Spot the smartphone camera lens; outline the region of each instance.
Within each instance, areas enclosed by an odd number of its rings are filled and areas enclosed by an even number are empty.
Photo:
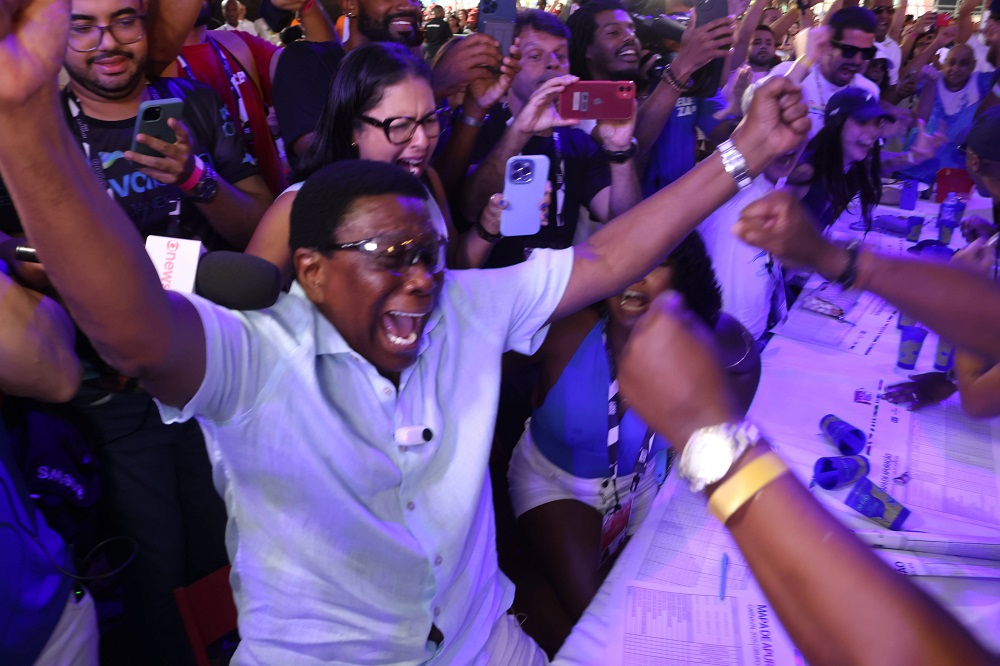
[[[161,109],[158,107],[152,107],[144,110],[142,118],[143,122],[155,122],[159,120],[161,116]]]
[[[512,182],[525,183],[530,182],[533,178],[532,167],[531,162],[527,161],[517,161],[512,166]]]

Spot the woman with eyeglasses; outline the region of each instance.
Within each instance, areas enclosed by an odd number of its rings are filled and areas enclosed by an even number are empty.
[[[266,259],[278,266],[287,281],[293,272],[287,241],[292,203],[303,181],[323,166],[342,160],[363,159],[393,163],[417,176],[429,192],[428,204],[433,224],[439,236],[448,242],[455,267],[477,266],[484,261],[493,245],[476,233],[479,226],[490,234],[498,234],[503,196],[495,194],[483,212],[478,225],[458,238],[452,224],[444,189],[430,162],[442,130],[444,111],[436,107],[427,64],[404,47],[393,43],[370,43],[354,49],[342,62],[332,85],[329,98],[317,126],[316,138],[304,156],[296,178],[299,182],[287,189],[264,215],[246,252]]]

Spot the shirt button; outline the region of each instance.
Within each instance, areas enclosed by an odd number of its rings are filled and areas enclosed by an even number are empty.
[[[383,390],[384,395],[388,396],[392,394],[392,389],[388,387],[385,387]]]
[[[411,501],[407,503],[407,509],[411,511],[415,510],[415,503]]]
[[[438,555],[439,556],[436,556],[434,561],[435,565],[441,565],[443,561],[443,560],[442,556]]]
[[[441,612],[441,610],[438,606],[433,609],[433,613],[435,618],[439,616]]]

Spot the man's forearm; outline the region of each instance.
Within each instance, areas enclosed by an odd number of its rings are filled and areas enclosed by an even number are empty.
[[[65,311],[52,300],[17,284],[0,271],[0,390],[10,394],[55,402],[63,402],[70,399],[78,388],[81,375],[81,365],[74,352],[75,333],[73,325]]]
[[[32,97],[9,117],[0,116],[0,173],[12,196],[30,243],[37,248],[51,279],[73,317],[107,361],[126,372],[130,364],[142,365],[146,360],[163,358],[171,325],[170,308],[158,278],[132,222],[100,186],[85,160],[79,159],[79,147],[62,118],[55,88]],[[148,336],[150,330],[162,332],[163,336]]]
[[[244,250],[252,237],[258,223],[272,201],[268,192],[246,192],[218,177],[218,192],[212,202],[195,204],[204,215],[214,230],[228,243],[240,251]]]
[[[301,25],[308,41],[317,42],[328,42],[341,43],[334,22],[330,19],[320,1],[315,1],[308,4],[307,8],[299,14]]]
[[[726,525],[786,630],[810,664],[988,664],[988,656],[954,618],[903,577],[894,572],[825,510],[791,474],[785,474],[762,489],[754,498],[742,506]],[[767,450],[760,445],[747,459]]]
[[[154,79],[160,76],[164,70],[175,61],[186,38],[192,29],[202,6],[202,0],[148,0],[146,10],[147,39],[148,43],[148,57],[146,67],[147,76]]]
[[[609,203],[609,220],[625,213],[637,204],[642,198],[641,187],[633,159],[621,164],[610,164],[611,180]]]
[[[498,143],[467,180],[467,192],[462,199],[462,214],[466,220],[477,220],[492,194],[503,190],[506,165],[508,159],[520,153],[531,136],[521,132],[511,126],[506,130]]]
[[[896,258],[864,250],[858,257],[858,276],[854,286],[874,293],[902,310],[953,343],[992,358],[1000,358],[1000,289],[987,278],[947,264]],[[845,271],[848,260],[846,250],[826,245],[815,265],[816,270],[826,279],[834,279]]]

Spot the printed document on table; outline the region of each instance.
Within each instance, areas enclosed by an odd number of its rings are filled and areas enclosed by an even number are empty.
[[[717,593],[700,593],[676,586],[660,586],[634,582],[627,586],[623,622],[616,623],[617,632],[607,656],[607,664],[627,666],[663,665],[692,666],[710,664],[720,666],[777,666],[803,664],[804,660],[778,623],[772,608],[766,601],[749,593],[731,594],[720,600]]]
[[[628,547],[637,549],[645,555],[634,560],[632,567],[621,572],[625,599],[619,606],[626,609],[625,621],[613,623],[615,635],[608,645],[606,658],[608,664],[727,664],[754,665],[803,663],[756,583],[742,555],[726,529],[708,513],[704,499],[692,493],[672,474],[662,488],[648,519],[657,521],[655,530],[641,529]],[[724,599],[720,599],[723,554],[727,560]]]
[[[816,291],[802,294],[786,320],[774,330],[776,334],[807,343],[821,345],[860,355],[869,355],[880,340],[887,335],[896,333],[897,309],[875,295],[868,293],[862,294],[855,304],[846,309],[842,322],[830,316],[804,309],[803,305],[812,296],[832,305],[839,305],[836,297],[826,295],[828,290],[820,291],[822,284]]]

